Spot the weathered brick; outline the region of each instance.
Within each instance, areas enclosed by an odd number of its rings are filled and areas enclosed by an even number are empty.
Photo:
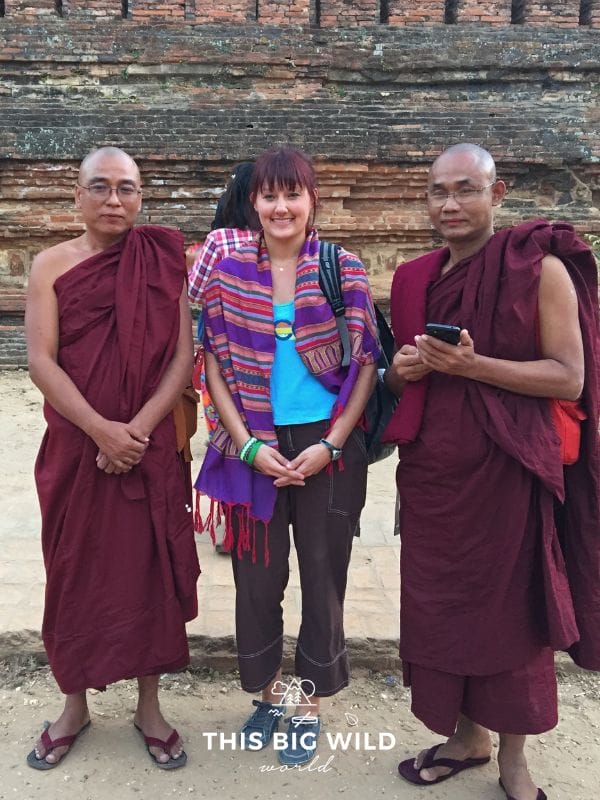
[[[31,17],[29,16],[41,17],[48,15],[57,16],[56,4],[54,0],[6,0],[4,4],[5,10],[5,15],[9,17]]]
[[[378,3],[320,2],[324,32],[315,28],[310,0],[261,0],[257,2],[206,3],[196,0],[130,3],[130,19],[121,19],[121,2],[64,0],[60,20],[52,3],[22,2],[18,15],[6,0],[7,19],[0,22],[1,103],[0,128],[0,285],[23,285],[33,253],[83,229],[71,201],[79,159],[95,144],[112,143],[128,149],[141,164],[145,204],[140,221],[179,225],[189,243],[205,235],[232,165],[276,143],[291,140],[316,156],[322,196],[319,224],[325,233],[363,256],[375,285],[385,293],[395,261],[421,252],[433,243],[424,201],[427,166],[446,144],[473,139],[491,149],[511,190],[498,216],[500,224],[536,215],[570,219],[583,230],[600,232],[600,139],[593,97],[600,69],[599,43],[595,31],[574,24],[574,7],[546,5],[545,24],[508,25],[507,3],[462,1],[457,7],[458,25],[443,25],[444,2],[389,0],[390,25],[380,25]]]
[[[545,25],[575,27],[579,25],[579,20],[581,0],[528,0],[525,4],[525,24],[536,25]]]
[[[459,0],[457,11],[457,23],[479,23],[499,25],[506,25],[511,23],[511,0],[488,0],[483,3],[478,0]]]
[[[311,4],[310,0],[258,0],[258,21],[264,24],[272,24],[283,25],[290,24],[297,25],[308,24],[311,20]]]
[[[321,25],[325,27],[334,26],[351,28],[379,24],[380,20],[380,0],[321,0],[320,6],[321,10]]]
[[[87,18],[85,17],[102,18],[118,18],[122,16],[122,5],[121,0],[62,0],[62,15],[65,17]]]
[[[389,10],[389,24],[395,25],[416,24],[430,24],[443,23],[445,12],[445,4],[444,0],[421,0],[421,2],[416,3],[411,0],[389,0],[388,8]]]

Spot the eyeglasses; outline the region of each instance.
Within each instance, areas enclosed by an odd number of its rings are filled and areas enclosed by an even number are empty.
[[[114,188],[108,184],[101,182],[97,182],[87,186],[79,184],[77,184],[80,188],[88,190],[93,197],[98,199],[107,200],[114,191],[120,200],[124,200],[131,199],[138,195],[143,191],[131,184],[121,184]]]
[[[495,180],[480,188],[463,187],[454,192],[444,192],[443,190],[435,189],[427,193],[427,200],[432,206],[441,207],[452,197],[459,205],[466,205],[473,201],[483,192],[488,188],[494,185],[497,181]]]

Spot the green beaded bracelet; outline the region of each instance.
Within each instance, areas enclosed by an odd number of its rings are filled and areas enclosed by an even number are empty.
[[[250,466],[252,466],[258,451],[264,443],[260,440],[256,440],[252,445],[249,452],[246,456],[246,463]]]
[[[250,436],[248,440],[244,444],[241,449],[239,453],[239,459],[247,463],[247,457],[249,452],[252,447],[258,440],[255,436]]]

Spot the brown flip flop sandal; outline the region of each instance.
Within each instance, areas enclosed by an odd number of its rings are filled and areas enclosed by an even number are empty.
[[[48,732],[51,723],[46,721],[41,736],[41,742],[46,751],[44,756],[38,757],[35,747],[28,755],[26,759],[28,766],[41,771],[53,769],[62,763],[72,748],[73,744],[80,735],[87,730],[91,723],[91,720],[81,727],[79,731],[75,734],[52,740]],[[46,756],[55,749],[67,746],[67,751],[63,754],[59,760],[53,763],[46,761]]]
[[[468,758],[461,760],[441,757],[436,759],[435,755],[442,744],[438,744],[430,748],[426,753],[422,763],[419,768],[414,767],[415,758],[408,759],[399,763],[398,768],[400,776],[414,785],[425,786],[435,785],[451,778],[464,770],[487,764],[490,760],[490,756],[482,758]],[[420,774],[421,770],[433,768],[434,767],[446,767],[452,770],[448,773],[440,776],[433,780],[429,781],[422,778]]]
[[[169,737],[166,741],[153,737],[146,736],[141,728],[134,722],[135,728],[143,738],[149,755],[157,767],[161,769],[170,770],[177,769],[184,766],[187,762],[187,754],[183,749],[179,757],[175,758],[170,755],[171,748],[177,741],[180,737],[176,729],[173,729]],[[169,755],[169,760],[165,762],[160,762],[154,754],[150,751],[150,747],[155,747],[159,748]]]
[[[536,800],[548,800],[546,795],[541,788],[538,788],[538,792]],[[499,777],[499,782],[500,786],[505,793],[508,800],[517,800],[509,795],[506,790],[501,779]]]

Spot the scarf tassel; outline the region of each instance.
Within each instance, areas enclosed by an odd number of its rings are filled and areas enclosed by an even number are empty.
[[[225,504],[220,504],[219,513],[223,512],[225,523],[225,536],[222,545],[224,551],[229,553],[233,549],[234,543],[234,538],[232,520],[232,507]]]
[[[343,459],[342,455],[336,462],[330,461],[325,468],[327,474],[330,476],[332,475],[336,465],[339,473],[345,470]]]
[[[195,527],[198,532],[209,531],[214,545],[215,543],[215,527],[219,525],[224,521],[225,527],[225,534],[222,545],[224,551],[229,553],[233,550],[235,542],[233,523],[233,514],[236,513],[238,532],[236,552],[238,559],[243,559],[243,552],[250,552],[252,563],[257,563],[257,533],[256,526],[257,520],[251,516],[248,507],[237,507],[211,499],[210,510],[206,518],[202,520],[199,507],[199,493],[196,494],[196,502]],[[269,567],[270,559],[268,543],[268,525],[265,524],[264,537],[264,565]]]
[[[236,508],[230,504],[222,503],[211,497],[209,511],[205,519],[202,519],[200,504],[201,492],[196,491],[194,519],[194,528],[197,533],[209,532],[213,545],[216,544],[215,528],[224,522],[225,526],[225,534],[222,544],[224,552],[231,552],[235,543],[233,524],[233,514],[236,513],[238,526],[237,555],[238,559],[243,559],[243,552],[250,552],[252,563],[257,563],[257,533],[256,526],[257,520],[251,516],[248,507]],[[265,525],[264,538],[264,560],[265,566],[269,566],[270,558],[268,543],[268,525]]]
[[[343,411],[344,409],[337,401],[334,405],[333,411],[329,427],[325,433],[324,438],[327,439],[337,419]],[[339,472],[344,471],[343,456],[335,462],[330,462],[326,467],[326,471],[329,476],[333,474],[334,465],[336,465]]]
[[[199,533],[202,533],[204,530],[204,525],[201,516],[200,502],[201,494],[197,489],[195,492],[195,500],[194,523],[194,530]]]
[[[213,546],[216,544],[216,535],[215,528],[222,522],[221,504],[213,498],[210,499],[210,506],[209,511],[205,519],[202,519],[200,503],[201,499],[201,492],[196,491],[195,501],[194,522],[194,530],[200,534],[206,531],[209,533]]]

